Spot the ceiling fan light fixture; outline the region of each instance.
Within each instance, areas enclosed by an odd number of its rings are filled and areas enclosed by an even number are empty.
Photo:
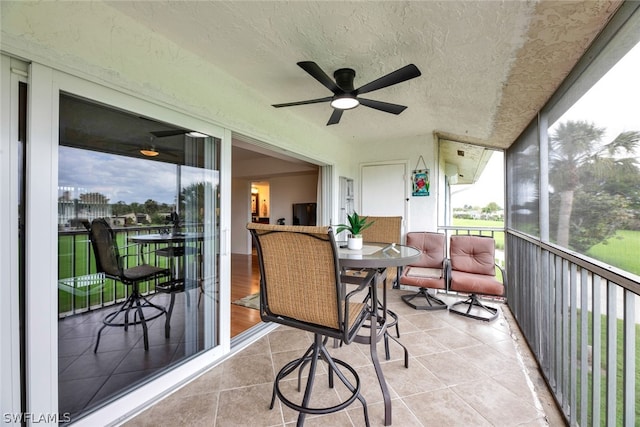
[[[352,109],[356,107],[360,104],[357,98],[349,94],[344,94],[342,95],[336,95],[332,100],[330,104],[333,108],[344,110]]]
[[[159,155],[160,153],[157,151],[156,151],[154,147],[150,147],[148,148],[144,148],[140,150],[140,153],[145,156],[150,157],[154,157]]]

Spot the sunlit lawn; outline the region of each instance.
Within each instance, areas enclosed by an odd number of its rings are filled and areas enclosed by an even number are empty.
[[[622,230],[617,232],[615,236],[604,243],[601,243],[592,247],[587,251],[587,255],[591,257],[640,276],[640,242],[640,231],[634,231]]]
[[[453,225],[457,227],[481,227],[500,228],[504,228],[504,223],[501,221],[481,220],[454,218],[453,221]],[[504,232],[494,232],[493,236],[496,242],[496,248],[504,251]],[[492,235],[489,233],[483,232],[482,235]]]
[[[58,275],[60,279],[87,275],[96,271],[94,258],[92,252],[88,252],[90,244],[86,235],[80,234],[76,235],[61,235],[58,239],[59,260],[58,265]],[[59,313],[68,313],[73,306],[77,310],[82,310],[92,306],[103,304],[111,304],[114,299],[114,291],[116,299],[123,299],[126,295],[125,287],[122,283],[107,279],[104,284],[93,284],[78,290],[78,295],[73,295],[65,289],[58,289],[58,301]],[[126,236],[122,234],[116,234],[117,243],[120,248],[124,248],[126,243]],[[141,292],[148,292],[147,286],[153,287],[153,283],[148,283],[141,286]],[[150,262],[156,262],[154,257]],[[71,298],[75,299],[72,304]]]

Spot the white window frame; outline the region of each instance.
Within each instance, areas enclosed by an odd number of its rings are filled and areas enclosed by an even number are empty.
[[[0,198],[3,202],[0,214],[0,295],[0,363],[0,406],[3,419],[2,424],[7,426],[20,425],[19,417],[21,409],[20,340],[18,248],[19,243],[18,228],[18,206],[19,200],[18,187],[19,177],[17,141],[18,141],[18,114],[19,82],[27,82],[26,65],[4,55],[0,55],[0,91],[3,95],[1,99],[0,130]]]

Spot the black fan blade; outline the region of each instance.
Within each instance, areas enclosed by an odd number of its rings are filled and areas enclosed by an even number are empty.
[[[334,109],[334,110],[328,122],[327,121],[327,126],[339,123],[340,120],[344,110],[340,109]]]
[[[375,109],[385,112],[394,114],[398,115],[407,108],[406,106],[368,99],[358,97],[360,104]]]
[[[165,137],[180,135],[184,135],[190,131],[178,129],[173,129],[175,130],[154,131],[149,132],[154,136],[158,138]]]
[[[286,107],[293,106],[311,104],[325,102],[331,101],[334,97],[324,97],[326,98],[321,98],[303,101],[287,103],[279,104],[273,104],[272,106],[276,108]]]
[[[406,81],[421,75],[421,73],[414,64],[410,64],[375,80],[357,89],[356,92],[360,94],[366,93],[380,89]]]
[[[326,87],[335,94],[341,92],[342,92],[335,82],[314,62],[310,61],[304,61],[296,63],[299,66],[318,81]]]

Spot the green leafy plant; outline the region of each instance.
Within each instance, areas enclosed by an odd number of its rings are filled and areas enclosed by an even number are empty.
[[[346,230],[350,232],[351,235],[360,235],[363,230],[367,228],[373,224],[373,222],[367,222],[367,217],[363,217],[358,215],[356,211],[351,215],[347,215],[348,220],[350,224],[341,224],[337,225],[337,229],[336,234]]]

